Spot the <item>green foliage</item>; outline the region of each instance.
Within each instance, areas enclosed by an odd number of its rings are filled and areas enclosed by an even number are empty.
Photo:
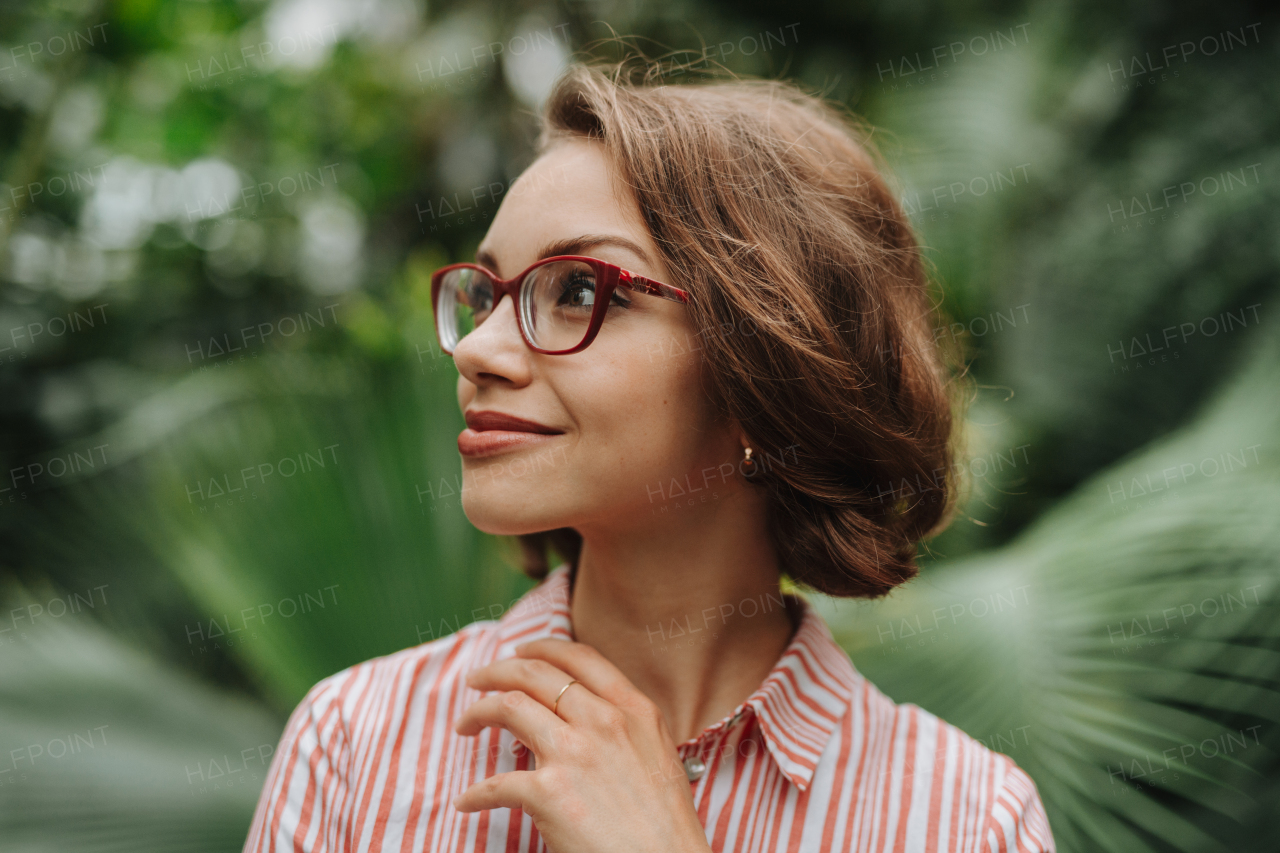
[[[112,851],[207,851],[240,849],[280,731],[278,720],[255,702],[219,690],[125,642],[86,619],[39,619],[17,639],[10,636],[0,657],[0,737],[5,746],[7,770],[0,807],[0,834],[7,850]],[[51,589],[25,591],[10,586],[5,597],[9,606],[44,607],[58,596]],[[93,607],[104,604],[94,594]],[[73,597],[79,607],[91,606]]]
[[[897,701],[914,701],[1013,757],[1037,780],[1061,850],[1275,849],[1277,692],[1277,356],[1275,330],[1277,186],[1271,173],[1280,139],[1273,10],[1228,1],[1209,8],[932,4],[566,4],[532,15],[520,4],[365,3],[377,14],[337,19],[310,59],[274,50],[316,23],[288,17],[289,3],[246,0],[72,2],[0,8],[0,244],[0,471],[102,447],[103,466],[0,493],[0,569],[11,575],[0,617],[0,756],[80,732],[104,736],[98,747],[32,764],[17,785],[0,776],[0,838],[21,850],[238,850],[260,784],[207,782],[218,767],[256,769],[241,751],[275,743],[286,713],[313,682],[346,666],[496,615],[528,586],[505,547],[467,524],[457,497],[455,368],[434,347],[427,276],[440,264],[468,258],[530,154],[534,107],[518,91],[535,73],[506,56],[463,74],[444,60],[560,22],[563,49],[616,32],[637,34],[650,52],[706,46],[736,72],[793,77],[869,117],[936,270],[948,334],[966,345],[976,383],[961,464],[974,489],[955,525],[931,544],[921,580],[877,604],[823,601],[824,613],[860,668]],[[1258,23],[1260,38],[1234,49],[1131,75],[1132,58]],[[103,606],[19,628],[12,613],[83,591],[101,594]],[[1239,174],[1230,191],[1177,196],[1156,213],[1164,189]],[[1228,333],[1162,336],[1227,312],[1245,319]],[[1007,32],[1002,50],[937,57],[935,49]],[[94,37],[74,52],[12,53],[74,32]],[[723,51],[767,30],[782,39],[765,51]],[[103,320],[55,336],[55,318]],[[1198,466],[1212,458],[1233,470],[1206,477]]]
[[[528,587],[494,549],[494,539],[481,539],[460,510],[460,469],[453,440],[462,426],[447,370],[439,357],[417,364],[401,361],[385,368],[363,367],[351,360],[301,356],[275,358],[219,374],[196,374],[158,394],[101,438],[129,460],[131,487],[125,490],[109,475],[85,483],[81,512],[91,527],[143,543],[197,605],[203,618],[183,626],[188,653],[196,656],[231,652],[280,711],[288,711],[315,682],[345,666],[447,634],[478,618],[493,618]]]
[[[915,702],[1014,758],[1036,779],[1061,850],[1151,850],[1151,836],[1185,851],[1240,849],[1215,841],[1175,804],[1189,802],[1237,821],[1265,820],[1275,803],[1254,801],[1248,794],[1275,760],[1274,724],[1280,721],[1280,657],[1275,650],[1280,554],[1280,479],[1274,454],[1261,454],[1257,437],[1280,435],[1280,399],[1273,393],[1280,362],[1280,336],[1271,336],[1246,370],[1193,423],[1088,481],[1006,547],[947,564],[875,603],[822,602],[821,610],[860,670],[895,700]]]

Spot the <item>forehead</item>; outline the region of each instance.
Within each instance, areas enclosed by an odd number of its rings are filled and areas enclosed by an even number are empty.
[[[612,197],[614,191],[607,151],[601,142],[571,136],[555,142],[527,168],[513,184],[508,196],[516,198],[544,193],[557,193],[570,188]]]
[[[498,263],[500,274],[509,276],[535,260],[540,248],[556,241],[588,234],[615,234],[627,237],[649,250],[652,243],[633,196],[617,181],[602,143],[581,139],[569,139],[558,142],[535,161],[513,184],[503,200],[478,253],[488,254]]]

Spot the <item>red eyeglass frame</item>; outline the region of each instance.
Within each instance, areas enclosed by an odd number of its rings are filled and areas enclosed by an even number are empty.
[[[572,354],[583,350],[593,341],[602,325],[614,291],[618,287],[686,304],[690,301],[687,291],[638,275],[616,265],[592,257],[575,255],[558,255],[539,260],[511,279],[500,279],[490,270],[480,265],[471,263],[457,263],[437,269],[431,276],[431,299],[435,317],[433,323],[442,352],[452,355],[452,351],[444,346],[439,327],[439,296],[443,275],[458,268],[476,270],[488,277],[492,283],[494,293],[492,310],[496,310],[503,295],[510,295],[515,311],[517,326],[523,340],[530,349],[541,354],[554,355]],[[563,261],[579,261],[591,266],[596,277],[596,288],[592,314],[584,339],[574,347],[561,350],[547,350],[534,345],[527,334],[521,316],[519,296],[523,282],[530,272],[543,265]]]

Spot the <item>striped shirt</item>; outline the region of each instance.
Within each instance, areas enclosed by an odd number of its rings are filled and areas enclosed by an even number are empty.
[[[679,757],[706,765],[691,787],[697,814],[714,851],[971,851],[977,853],[1055,850],[1048,823],[1033,781],[1015,763],[915,705],[894,703],[856,671],[820,616],[801,597],[787,596],[802,616],[789,645],[759,688],[731,714],[678,747]],[[506,730],[491,728],[472,738],[455,734],[453,724],[483,693],[465,686],[465,673],[513,654],[517,644],[544,636],[571,639],[569,569],[561,564],[497,620],[479,621],[440,639],[350,667],[315,684],[290,717],[267,777],[244,848],[247,853],[274,851],[403,851],[521,853],[547,850],[531,819],[519,809],[500,808],[466,814],[453,809],[452,799],[478,781],[498,773],[534,768],[532,754]]]

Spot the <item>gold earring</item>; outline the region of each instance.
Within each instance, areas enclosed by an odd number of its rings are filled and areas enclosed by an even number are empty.
[[[752,458],[753,450],[749,446],[744,449],[744,457],[739,466],[740,473],[747,479],[754,479],[759,473],[760,467],[757,461]]]

